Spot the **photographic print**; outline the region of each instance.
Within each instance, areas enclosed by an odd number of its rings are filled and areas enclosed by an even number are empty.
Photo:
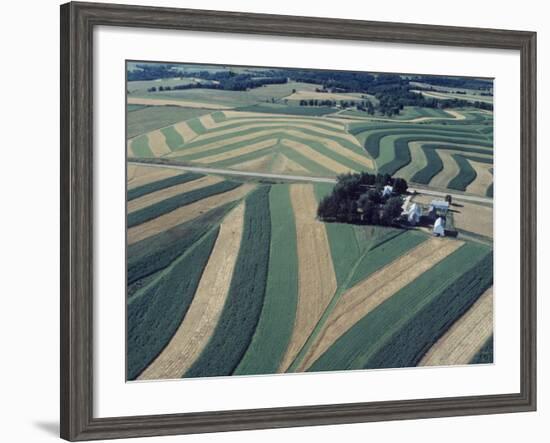
[[[127,243],[126,377],[127,381],[463,365],[493,363],[493,79],[408,73],[363,72],[126,61]]]

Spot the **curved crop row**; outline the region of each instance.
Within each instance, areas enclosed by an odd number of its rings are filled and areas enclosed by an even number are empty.
[[[467,243],[435,266],[429,271],[424,273],[364,317],[343,335],[323,354],[314,362],[308,371],[319,371],[414,366],[425,352],[445,331],[492,283],[492,254],[489,248],[475,243]]]
[[[150,193],[154,192],[173,186],[180,184],[186,183],[190,181],[198,179],[205,175],[194,173],[183,173],[163,179],[152,182],[132,189],[128,190],[127,195],[127,202],[138,198]]]
[[[201,188],[171,197],[149,206],[131,213],[127,217],[127,224],[128,228],[141,224],[181,207],[213,195],[229,191],[242,185],[241,183],[228,181],[223,181],[212,185]]]
[[[477,176],[476,172],[469,162],[466,157],[458,154],[453,154],[452,156],[458,165],[459,167],[459,174],[450,181],[447,186],[448,188],[463,191],[465,191],[467,186],[475,180]]]
[[[273,185],[269,197],[271,217],[271,236],[269,262],[269,269],[267,277],[265,300],[257,327],[250,345],[233,375],[276,373],[282,357],[287,347],[292,333],[296,312],[298,293],[298,265],[295,222],[290,197],[288,185]]]
[[[215,242],[218,232],[217,228],[203,238],[193,247],[175,261],[154,284],[149,284],[128,301],[127,308],[127,379],[132,380],[138,376],[162,350],[177,329],[189,307]],[[182,280],[181,275],[186,275]]]
[[[130,285],[170,265],[178,256],[182,254],[207,232],[219,223],[226,214],[235,206],[236,202],[231,202],[207,212],[191,221],[183,223],[153,236],[127,246],[127,283]]]
[[[198,358],[184,375],[186,377],[201,377],[231,375],[241,360],[251,341],[259,319],[263,304],[266,284],[270,245],[271,227],[269,204],[269,186],[264,186],[248,196],[246,202],[244,229],[240,249],[226,302],[213,335]]]

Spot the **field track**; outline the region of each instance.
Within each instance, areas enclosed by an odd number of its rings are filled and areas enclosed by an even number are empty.
[[[130,213],[179,194],[215,184],[224,180],[222,178],[214,176],[206,176],[201,178],[166,188],[146,194],[141,197],[128,201],[127,206],[127,212]]]
[[[298,303],[294,327],[289,345],[279,367],[278,372],[285,372],[289,367],[311,333],[328,304],[336,289],[337,283],[332,261],[329,242],[324,223],[317,221],[316,216],[317,202],[312,185],[291,185],[290,192],[292,205],[296,220],[296,228],[298,259]]]
[[[214,195],[182,207],[139,225],[129,228],[127,232],[127,243],[130,245],[139,241],[193,219],[205,212],[222,205],[239,199],[243,197],[256,186],[252,184],[245,184],[235,189],[219,194]]]
[[[219,234],[207,264],[204,270],[192,302],[180,326],[166,347],[138,378],[140,379],[169,379],[180,378],[196,359],[212,335],[222,311],[228,292],[239,250],[243,230],[244,208],[244,203],[240,203],[227,217],[221,225]]]
[[[457,321],[452,326],[429,350],[419,363],[419,366],[463,365],[469,363],[493,333],[493,287],[486,291],[464,315]]]
[[[309,368],[333,343],[356,323],[399,290],[408,284],[463,245],[461,241],[433,238],[424,242],[405,255],[384,267],[344,293],[337,304],[298,367],[297,371],[303,371]]]

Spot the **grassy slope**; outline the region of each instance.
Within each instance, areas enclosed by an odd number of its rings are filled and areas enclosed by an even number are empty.
[[[214,333],[198,358],[184,375],[186,377],[199,377],[231,375],[241,360],[251,341],[259,319],[263,304],[267,277],[271,232],[271,224],[269,208],[269,186],[264,186],[255,191],[246,198],[246,205],[243,236],[227,299]]]
[[[296,312],[298,293],[298,266],[295,222],[291,204],[288,185],[273,185],[270,192],[270,208],[272,229],[268,272],[264,304],[258,324],[251,343],[238,367],[233,374],[235,375],[275,373],[291,337]]]
[[[357,323],[331,346],[311,367],[311,371],[414,366],[428,349],[448,328],[492,283],[492,254],[490,248],[476,243],[467,243],[448,257],[401,290]]]
[[[137,292],[128,302],[127,309],[127,379],[135,379],[164,348],[180,324],[192,300],[204,268],[208,260],[218,233],[217,228],[205,236],[196,245],[181,256],[168,268],[163,273],[162,278],[158,279],[156,284],[150,285]],[[182,279],[183,274],[186,278]]]

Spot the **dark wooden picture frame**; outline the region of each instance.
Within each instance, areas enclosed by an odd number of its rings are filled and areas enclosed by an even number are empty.
[[[135,437],[348,423],[531,411],[536,410],[536,33],[530,32],[304,17],[85,3],[69,3],[61,6],[61,311],[61,437],[71,441],[112,438]],[[300,37],[506,49],[519,50],[521,59],[521,385],[520,393],[493,395],[246,410],[143,416],[93,418],[93,213],[93,102],[93,29],[99,25],[113,26],[239,33]]]

